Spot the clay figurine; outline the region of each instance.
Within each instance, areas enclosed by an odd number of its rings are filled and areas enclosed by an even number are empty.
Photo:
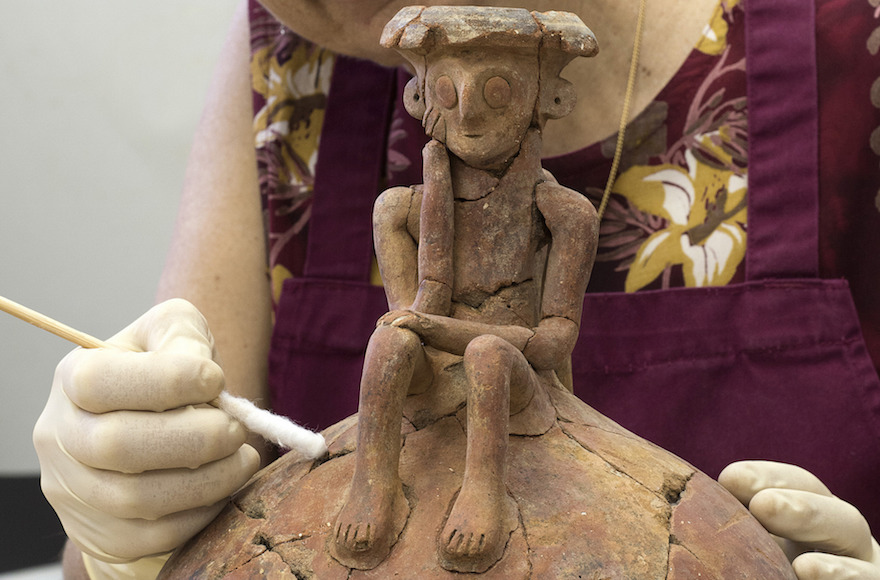
[[[337,520],[332,552],[343,564],[370,569],[385,559],[397,534],[395,512],[407,504],[398,472],[401,421],[405,396],[431,389],[450,389],[449,374],[432,372],[432,358],[462,357],[467,405],[467,457],[461,489],[438,539],[443,567],[464,572],[484,571],[498,559],[518,519],[506,489],[508,417],[524,410],[548,376],[565,369],[578,334],[582,302],[596,250],[599,218],[586,197],[559,185],[541,167],[541,131],[547,119],[565,116],[575,105],[575,94],[558,73],[573,57],[594,55],[598,46],[590,30],[571,14],[469,8],[465,19],[448,18],[446,8],[412,8],[402,12],[385,28],[382,45],[395,48],[413,64],[417,74],[406,90],[407,111],[421,119],[431,140],[423,150],[424,184],[387,190],[375,203],[374,236],[377,257],[390,307],[369,341],[360,389],[358,455],[348,498]]]

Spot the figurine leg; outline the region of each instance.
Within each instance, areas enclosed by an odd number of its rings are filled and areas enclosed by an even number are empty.
[[[466,466],[461,490],[454,504],[440,538],[440,556],[442,565],[449,570],[464,572],[483,572],[500,560],[511,532],[517,526],[516,507],[506,490],[506,456],[508,444],[508,429],[511,398],[517,401],[528,400],[531,389],[535,389],[533,372],[522,353],[505,341],[493,336],[481,336],[471,342],[464,355],[464,368],[469,382]]]
[[[335,534],[330,546],[332,555],[346,566],[359,569],[372,569],[384,560],[406,521],[408,506],[399,477],[400,434],[403,400],[413,381],[430,381],[430,371],[419,337],[408,330],[381,325],[374,332],[368,344],[361,383],[358,426],[358,447],[353,478],[347,499],[336,521]]]

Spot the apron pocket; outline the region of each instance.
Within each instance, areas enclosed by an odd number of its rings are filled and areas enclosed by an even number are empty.
[[[880,528],[880,510],[875,483],[880,480],[880,382],[865,347],[847,283],[837,280],[772,280],[708,289],[679,289],[623,295],[587,295],[582,332],[573,357],[574,392],[591,405],[634,432],[683,457],[714,478],[732,460],[767,459],[795,463],[815,473],[838,495],[860,507],[875,529]]]

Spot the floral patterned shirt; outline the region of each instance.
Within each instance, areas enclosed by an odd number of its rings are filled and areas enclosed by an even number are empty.
[[[628,127],[618,175],[600,229],[600,247],[589,291],[632,291],[679,286],[701,286],[724,285],[741,278],[746,241],[747,169],[747,134],[744,15],[738,0],[722,1],[702,39],[670,83]],[[608,175],[617,139],[616,134],[605,141],[567,155],[545,161],[545,165],[560,182],[589,196],[598,204]]]

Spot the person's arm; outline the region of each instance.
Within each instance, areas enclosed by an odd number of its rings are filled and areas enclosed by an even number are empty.
[[[62,567],[64,580],[90,580],[84,565],[82,552],[72,542],[68,541],[65,545],[62,556]]]
[[[245,397],[266,409],[270,404],[267,379],[267,365],[271,326],[271,299],[264,226],[259,192],[254,143],[247,2],[243,0],[237,9],[211,83],[203,113],[197,128],[188,162],[175,231],[160,282],[157,297],[159,301],[181,296],[194,304],[208,321],[225,375],[227,390],[235,395]],[[253,435],[248,442],[259,450],[265,464],[274,459],[274,451]]]
[[[201,121],[197,128],[187,170],[175,233],[157,295],[158,302],[173,297],[184,297],[196,305],[208,320],[220,358],[228,391],[267,406],[266,365],[270,323],[270,297],[252,130],[247,2],[243,1],[236,12],[215,71]],[[65,578],[88,578],[79,547],[68,541],[63,560]],[[264,462],[272,458],[263,446],[259,446]]]
[[[271,322],[271,297],[267,266],[264,227],[258,189],[252,122],[249,34],[246,2],[242,2],[236,14],[212,81],[203,115],[197,129],[189,161],[174,235],[158,290],[158,301],[180,296],[193,303],[206,318],[216,343],[229,392],[268,406],[267,361]]]

